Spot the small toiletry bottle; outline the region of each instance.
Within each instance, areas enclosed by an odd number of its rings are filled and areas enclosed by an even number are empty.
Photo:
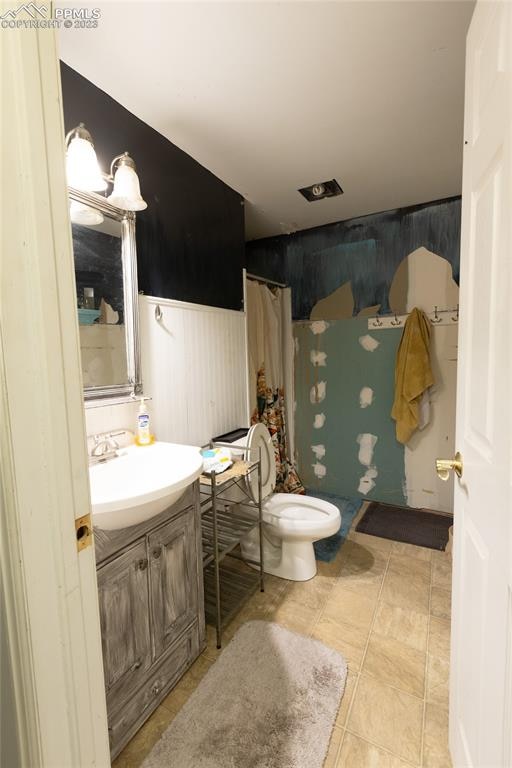
[[[145,398],[141,397],[140,405],[137,420],[137,443],[140,445],[148,445],[151,443],[150,424],[149,414],[147,409],[145,406]]]

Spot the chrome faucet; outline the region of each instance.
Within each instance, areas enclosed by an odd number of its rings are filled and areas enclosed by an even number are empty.
[[[107,459],[115,457],[119,448],[119,443],[115,440],[115,436],[122,434],[122,431],[117,433],[111,433],[103,435],[94,435],[94,445],[91,450],[90,457],[91,461],[106,461]]]

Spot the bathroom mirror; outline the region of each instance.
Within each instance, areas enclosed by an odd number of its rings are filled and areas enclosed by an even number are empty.
[[[85,400],[137,394],[140,390],[140,379],[136,250],[135,237],[135,213],[116,208],[99,195],[70,188],[69,192],[80,341],[82,374]]]

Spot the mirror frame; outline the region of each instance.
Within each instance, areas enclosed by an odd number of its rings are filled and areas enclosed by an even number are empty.
[[[121,223],[121,250],[123,281],[125,337],[128,382],[124,384],[118,384],[88,387],[83,388],[84,397],[86,401],[121,397],[125,399],[139,394],[142,390],[140,360],[137,264],[135,230],[136,217],[135,212],[125,210],[112,205],[105,198],[98,194],[85,192],[68,186],[69,199],[87,205],[116,220]]]

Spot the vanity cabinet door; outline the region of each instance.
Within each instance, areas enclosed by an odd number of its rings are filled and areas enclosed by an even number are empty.
[[[122,699],[126,692],[133,689],[145,675],[151,664],[151,653],[148,588],[148,565],[146,540],[144,539],[101,568],[97,571],[105,682],[107,695],[107,704],[114,704]]]
[[[194,507],[184,511],[175,519],[148,536],[150,569],[150,590],[154,651],[154,658],[158,658],[185,628],[197,618],[198,603],[197,548]]]

